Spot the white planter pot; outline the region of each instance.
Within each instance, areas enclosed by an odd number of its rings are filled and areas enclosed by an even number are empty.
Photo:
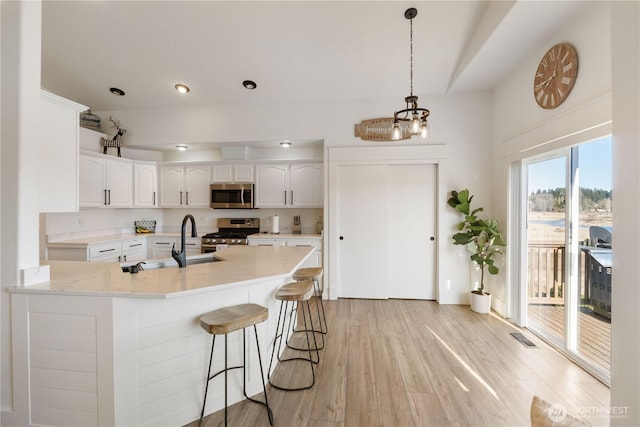
[[[491,308],[491,294],[481,294],[483,295],[471,292],[471,310],[478,313],[482,314],[486,314],[490,312]]]

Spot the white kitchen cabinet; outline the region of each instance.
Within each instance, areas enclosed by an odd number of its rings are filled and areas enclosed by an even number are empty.
[[[39,156],[38,168],[39,180],[39,212],[77,212],[79,207],[79,113],[89,108],[45,91],[41,89],[41,98],[40,127],[42,131],[37,155]]]
[[[285,239],[280,239],[276,238],[270,239],[261,238],[255,239],[249,238],[248,240],[248,244],[252,246],[286,246],[286,242],[287,243]]]
[[[290,164],[264,164],[256,166],[256,207],[269,208],[289,208],[293,207],[304,208],[314,208],[323,206],[322,176],[322,163],[294,163]]]
[[[150,251],[150,259],[156,259],[171,258],[171,250],[174,244],[177,242],[177,238],[163,237],[149,237]]]
[[[134,207],[146,207],[150,208],[157,207],[157,166],[154,164],[135,163],[134,166]]]
[[[315,251],[311,255],[311,256],[304,261],[300,268],[315,267],[322,267],[322,241],[319,239],[302,239],[297,238],[293,239],[287,239],[286,244],[288,246],[293,246],[314,247]]]
[[[172,258],[172,249],[174,244],[177,251],[180,251],[181,242],[179,237],[150,237],[150,259],[159,259]],[[187,237],[185,241],[185,248],[187,252],[187,256],[193,255],[197,255],[201,253],[201,238],[195,238]]]
[[[185,166],[169,166],[165,165],[160,167],[160,207],[209,207],[210,203],[209,187],[211,182],[211,166],[208,164],[196,164]]]
[[[132,207],[132,190],[133,166],[130,160],[111,159],[104,155],[91,153],[80,155],[80,171],[79,194],[81,207]]]
[[[143,261],[148,258],[147,247],[147,238],[136,238],[134,239],[129,239],[122,242],[122,255],[121,262],[139,261]]]
[[[219,183],[247,183],[245,182],[254,183],[254,165],[249,163],[241,163],[237,164],[213,164],[213,177],[212,182]]]

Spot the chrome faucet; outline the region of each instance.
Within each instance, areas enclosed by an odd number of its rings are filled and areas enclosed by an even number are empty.
[[[186,252],[185,248],[186,238],[186,228],[187,220],[191,220],[191,237],[197,237],[196,225],[194,217],[190,214],[187,214],[184,218],[182,222],[181,231],[181,251],[178,253],[175,248],[175,243],[173,244],[172,251],[172,256],[178,264],[180,268],[186,267],[187,264],[186,259]]]

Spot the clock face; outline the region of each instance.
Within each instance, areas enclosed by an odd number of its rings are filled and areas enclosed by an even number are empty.
[[[560,43],[549,49],[541,60],[536,71],[533,86],[535,99],[539,106],[545,109],[552,109],[558,106],[567,98],[573,87],[577,76],[578,66],[578,60],[576,51],[574,47],[567,43]]]

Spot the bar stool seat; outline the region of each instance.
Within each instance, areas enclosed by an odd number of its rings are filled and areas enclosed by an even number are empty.
[[[281,301],[280,310],[268,373],[268,379],[271,386],[280,390],[291,391],[305,390],[311,388],[315,383],[315,375],[314,364],[319,363],[319,354],[317,342],[313,333],[313,326],[309,301],[314,292],[313,284],[310,280],[289,283],[280,287],[276,293],[275,298]],[[311,383],[300,387],[288,387],[274,383],[270,375],[272,366],[275,356],[279,362],[288,362],[297,360],[309,362],[311,373]],[[290,347],[287,342],[288,347],[294,350],[308,352],[308,357],[295,357],[281,358],[283,340],[288,341],[284,332],[291,327],[293,313],[297,313],[297,307],[300,303],[302,306],[301,311],[303,315],[304,329],[297,331],[294,328],[293,333],[300,332],[305,333],[307,345],[305,349]],[[290,303],[296,306],[289,311],[288,308]],[[287,320],[287,315],[289,318],[288,326],[284,327]],[[311,325],[307,326],[307,314]],[[313,338],[314,346],[311,345],[311,337]],[[312,352],[315,351],[316,355],[315,360]]]
[[[315,287],[315,296],[319,299],[316,299],[316,307],[320,325],[320,330],[313,331],[317,333],[327,334],[328,329],[323,301],[323,286],[320,280],[323,274],[323,267],[308,267],[306,268],[301,268],[295,271],[292,277],[296,281],[312,280]],[[322,347],[324,347],[324,338],[322,338]]]
[[[200,318],[200,325],[207,332],[213,335],[209,365],[200,422],[201,424],[205,409],[209,382],[219,374],[224,373],[225,383],[225,427],[227,424],[227,374],[229,370],[243,368],[243,393],[245,398],[266,407],[270,424],[273,425],[273,415],[268,403],[260,350],[258,339],[256,324],[266,321],[269,315],[268,309],[258,304],[242,304],[226,307],[203,314]],[[246,392],[246,339],[245,328],[253,326],[260,368],[264,397],[264,402],[250,398]],[[228,357],[227,334],[242,329],[243,333],[243,365],[228,367]],[[211,375],[211,370],[215,345],[215,339],[217,335],[225,335],[225,368]]]

